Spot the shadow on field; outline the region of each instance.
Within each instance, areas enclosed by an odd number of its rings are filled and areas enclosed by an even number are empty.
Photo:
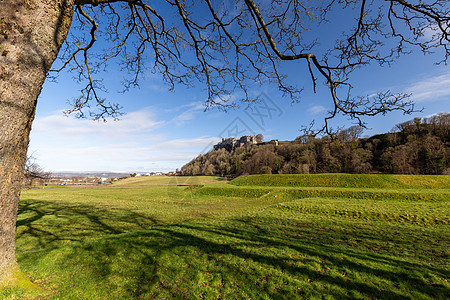
[[[63,241],[82,241],[89,238],[96,238],[113,234],[119,234],[136,230],[145,229],[158,224],[157,220],[150,216],[137,213],[131,210],[123,209],[118,210],[96,206],[82,205],[73,205],[65,203],[50,202],[35,200],[20,201],[18,212],[17,229],[17,239],[19,244],[23,238],[27,243],[27,247],[31,247],[35,250],[50,248],[57,245]]]
[[[18,228],[18,243],[23,239],[43,250],[28,254],[23,249],[20,263],[31,263],[61,248],[60,255],[55,261],[55,272],[72,272],[73,282],[58,282],[59,292],[69,294],[74,285],[90,285],[106,298],[140,297],[145,298],[257,298],[293,298],[329,295],[339,298],[381,298],[396,299],[421,297],[445,299],[449,292],[448,288],[438,282],[432,282],[432,278],[449,278],[448,270],[408,261],[362,248],[351,249],[334,238],[346,236],[350,239],[358,239],[360,236],[349,236],[346,230],[337,226],[325,231],[312,221],[282,224],[274,218],[246,218],[198,223],[194,222],[160,226],[155,219],[127,210],[116,211],[85,206],[55,205],[37,201],[30,201],[20,206]],[[383,243],[385,238],[367,230],[362,237]],[[60,245],[60,241],[81,241],[68,245]]]
[[[422,278],[418,278],[414,273],[433,273],[446,278],[449,273],[443,269],[427,267],[421,264],[412,263],[386,256],[350,250],[302,239],[293,239],[287,238],[282,235],[273,235],[267,230],[262,230],[256,226],[257,230],[245,230],[226,227],[212,227],[208,228],[184,225],[179,227],[186,228],[199,232],[207,232],[240,240],[243,245],[256,245],[257,251],[243,247],[238,247],[229,244],[225,245],[205,241],[204,238],[168,229],[166,232],[184,242],[190,241],[184,245],[195,245],[202,248],[204,252],[211,254],[218,253],[231,254],[245,261],[249,260],[265,266],[279,270],[287,277],[299,276],[305,278],[309,282],[320,282],[325,285],[329,284],[338,286],[348,291],[353,290],[370,297],[379,298],[401,298],[402,295],[391,290],[386,289],[371,282],[376,276],[378,280],[390,282],[394,287],[404,283],[410,285],[409,289],[414,290],[424,295],[432,296],[443,295],[450,291],[443,286],[433,286],[426,282]],[[327,274],[326,266],[340,270],[346,276],[336,276],[336,274]],[[301,228],[288,228],[288,232],[305,230],[309,232],[311,236],[318,236],[309,227]],[[358,273],[367,276],[366,280],[359,280],[353,275]],[[279,255],[273,256],[274,249],[280,249]],[[330,295],[345,296],[341,293],[335,293],[330,291]],[[307,257],[303,260],[294,258],[296,256]],[[282,256],[288,253],[294,254],[287,257]],[[272,251],[261,251],[267,247]],[[318,264],[309,264],[312,260]],[[246,220],[246,225],[252,224]],[[311,265],[316,265],[316,268],[311,268]],[[242,279],[248,278],[248,273]]]

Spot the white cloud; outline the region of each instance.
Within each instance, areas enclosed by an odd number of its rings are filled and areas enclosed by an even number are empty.
[[[311,115],[316,115],[326,111],[326,108],[324,106],[318,105],[314,105],[316,106],[313,106],[308,109],[308,113],[313,114]]]
[[[177,112],[181,109],[186,108],[188,109],[184,111],[172,119],[171,122],[175,123],[178,127],[182,125],[186,122],[195,119],[196,115],[201,112],[205,109],[204,104],[201,102],[194,102],[187,105],[181,106],[182,107],[176,109]]]
[[[200,108],[204,109],[204,105],[203,102],[199,101],[195,101],[187,104],[177,106],[170,109],[166,109],[165,112],[178,112],[187,108],[190,109],[195,108],[199,109]]]
[[[428,27],[424,29],[423,36],[420,38],[425,41],[431,40],[435,35],[439,35],[442,34],[438,27]]]
[[[217,144],[220,140],[220,138],[216,137],[198,137],[200,138],[188,139],[177,139],[163,142],[156,145],[154,147],[158,149],[161,150],[172,149],[170,150],[176,149],[180,150],[181,149],[195,149],[204,148],[210,145]]]
[[[424,116],[423,118],[431,118],[435,116],[437,116],[442,113],[447,114],[449,114],[450,112],[448,111],[442,111],[444,112],[435,113]]]
[[[412,94],[411,99],[416,102],[423,102],[437,100],[446,97],[450,98],[450,72],[445,73],[437,75],[431,77],[427,77],[412,83],[405,88],[405,93]]]
[[[159,133],[170,123],[159,121],[155,117],[156,113],[149,109],[128,113],[121,121],[97,122],[89,120],[81,120],[65,117],[59,112],[46,117],[37,117],[33,126],[30,145],[30,152],[35,152],[40,164],[46,169],[52,171],[70,170],[79,171],[107,171],[112,170],[130,172],[134,170],[161,171],[175,170],[195,157],[203,151],[210,149],[212,145],[218,142],[219,138],[203,136],[191,138],[171,139],[165,134]],[[195,109],[198,106],[190,106]]]
[[[172,162],[190,160],[199,154],[197,152],[169,151],[157,151],[152,148],[138,147],[130,147],[120,144],[110,144],[105,147],[98,146],[90,147],[76,147],[72,148],[58,147],[40,148],[40,152],[39,156],[39,160],[50,158],[55,158],[52,160],[58,160],[73,166],[94,166],[100,164],[115,167],[125,165],[135,165],[136,162],[146,162],[151,163],[157,161],[161,161]],[[64,165],[59,168],[65,168]]]
[[[101,121],[95,121],[83,119],[76,119],[72,117],[67,117],[62,114],[62,112],[56,112],[55,114],[45,117],[38,118],[34,121],[32,133],[35,134],[51,133],[53,135],[60,135],[64,136],[69,135],[72,137],[85,136],[83,137],[92,136],[104,137],[106,136],[113,137],[126,136],[126,135],[153,131],[154,130],[164,125],[165,122],[156,120],[155,115],[149,108],[138,111],[129,113],[125,115],[118,121],[114,121],[113,119],[109,119],[105,122]]]
[[[77,147],[54,146],[33,148],[37,150],[39,162],[48,170],[55,171],[71,170],[78,171],[109,171],[113,170],[130,172],[134,170],[145,169],[148,171],[164,171],[175,170],[199,155],[201,151],[192,148],[186,149],[159,149],[159,145],[146,147],[132,146],[124,144],[107,144],[109,145],[86,147],[81,146]],[[173,141],[163,142],[162,145],[177,144]],[[155,165],[162,166],[155,170]],[[202,146],[205,142],[198,144]],[[197,139],[193,139],[194,144]]]

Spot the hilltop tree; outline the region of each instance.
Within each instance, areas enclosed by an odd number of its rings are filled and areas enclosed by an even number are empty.
[[[83,85],[79,98],[74,99],[70,111],[81,117],[88,115],[94,118],[118,117],[121,113],[117,104],[110,103],[102,96],[105,89],[97,73],[115,61],[130,76],[124,83],[125,89],[137,85],[142,74],[148,71],[147,61],[152,71],[160,73],[171,89],[177,84],[191,85],[198,82],[206,88],[206,106],[229,106],[232,95],[241,95],[243,101],[258,101],[248,89],[255,84],[274,84],[281,92],[296,102],[302,89],[282,73],[281,61],[301,61],[300,66],[310,78],[314,90],[321,88],[321,82],[330,93],[331,108],[322,130],[328,131],[328,121],[339,113],[345,114],[363,126],[362,115],[371,116],[397,110],[409,113],[415,109],[405,95],[383,91],[372,97],[351,94],[350,74],[355,70],[370,63],[388,65],[401,55],[415,48],[427,53],[440,48],[444,54],[441,62],[446,62],[449,55],[449,4],[447,0],[421,1],[393,0],[389,1],[341,0],[317,1],[285,0],[269,1],[240,0],[222,2],[179,0],[154,1],[144,0],[33,0],[23,1],[3,0],[0,4],[0,198],[0,279],[4,284],[17,267],[15,256],[15,223],[30,131],[40,90],[56,58],[61,57],[61,62],[53,66],[56,72],[66,69],[72,70]],[[342,9],[356,21],[347,28],[339,28],[340,22],[332,22],[331,16],[342,13]],[[95,49],[99,39],[103,39],[101,45],[106,49]]]
[[[262,143],[264,139],[263,135],[260,133],[256,135],[256,139],[257,143]]]

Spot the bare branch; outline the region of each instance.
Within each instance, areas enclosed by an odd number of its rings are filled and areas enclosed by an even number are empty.
[[[281,71],[280,62],[305,61],[305,72],[312,82],[314,92],[318,91],[320,81],[324,82],[330,94],[331,108],[319,132],[331,132],[329,121],[339,114],[345,115],[361,126],[366,125],[362,117],[383,114],[396,110],[408,113],[415,111],[414,105],[408,99],[408,95],[383,91],[371,97],[352,94],[351,76],[354,71],[372,63],[389,66],[398,56],[409,53],[415,47],[426,53],[440,49],[444,51],[443,64],[450,55],[449,47],[450,17],[448,0],[420,1],[414,3],[404,0],[377,1],[331,0],[318,3],[298,0],[279,0],[258,4],[253,0],[227,2],[166,0],[155,3],[153,8],[147,0],[76,0],[78,29],[85,30],[86,26],[90,27],[90,39],[84,44],[77,31],[74,45],[68,43],[61,67],[57,71],[68,68],[78,73],[78,80],[88,82],[81,94],[73,103],[74,108],[68,111],[84,116],[84,110],[92,100],[99,111],[91,114],[95,119],[120,115],[119,106],[108,104],[99,94],[105,90],[100,81],[93,79],[93,74],[105,68],[109,63],[118,61],[122,71],[128,75],[123,82],[125,89],[139,85],[140,78],[149,70],[145,63],[151,61],[151,71],[161,73],[164,80],[172,90],[177,83],[186,85],[203,84],[207,95],[205,105],[225,108],[235,105],[234,100],[238,94],[242,102],[258,101],[251,91],[254,85],[274,84],[282,94],[297,102],[303,89],[297,87],[298,83]],[[348,30],[336,31],[336,42],[327,49],[318,47],[317,35],[309,35],[310,30],[318,30],[330,22],[330,12],[342,9],[355,17],[354,26]],[[103,36],[105,49],[94,56],[90,54],[97,36]]]

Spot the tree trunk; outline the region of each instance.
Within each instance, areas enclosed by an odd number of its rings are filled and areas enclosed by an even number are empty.
[[[31,126],[34,116],[38,96],[47,73],[56,57],[63,42],[66,38],[72,20],[73,10],[73,0],[0,0],[0,287],[15,284],[18,268],[15,256],[15,234],[18,204],[23,177]]]

